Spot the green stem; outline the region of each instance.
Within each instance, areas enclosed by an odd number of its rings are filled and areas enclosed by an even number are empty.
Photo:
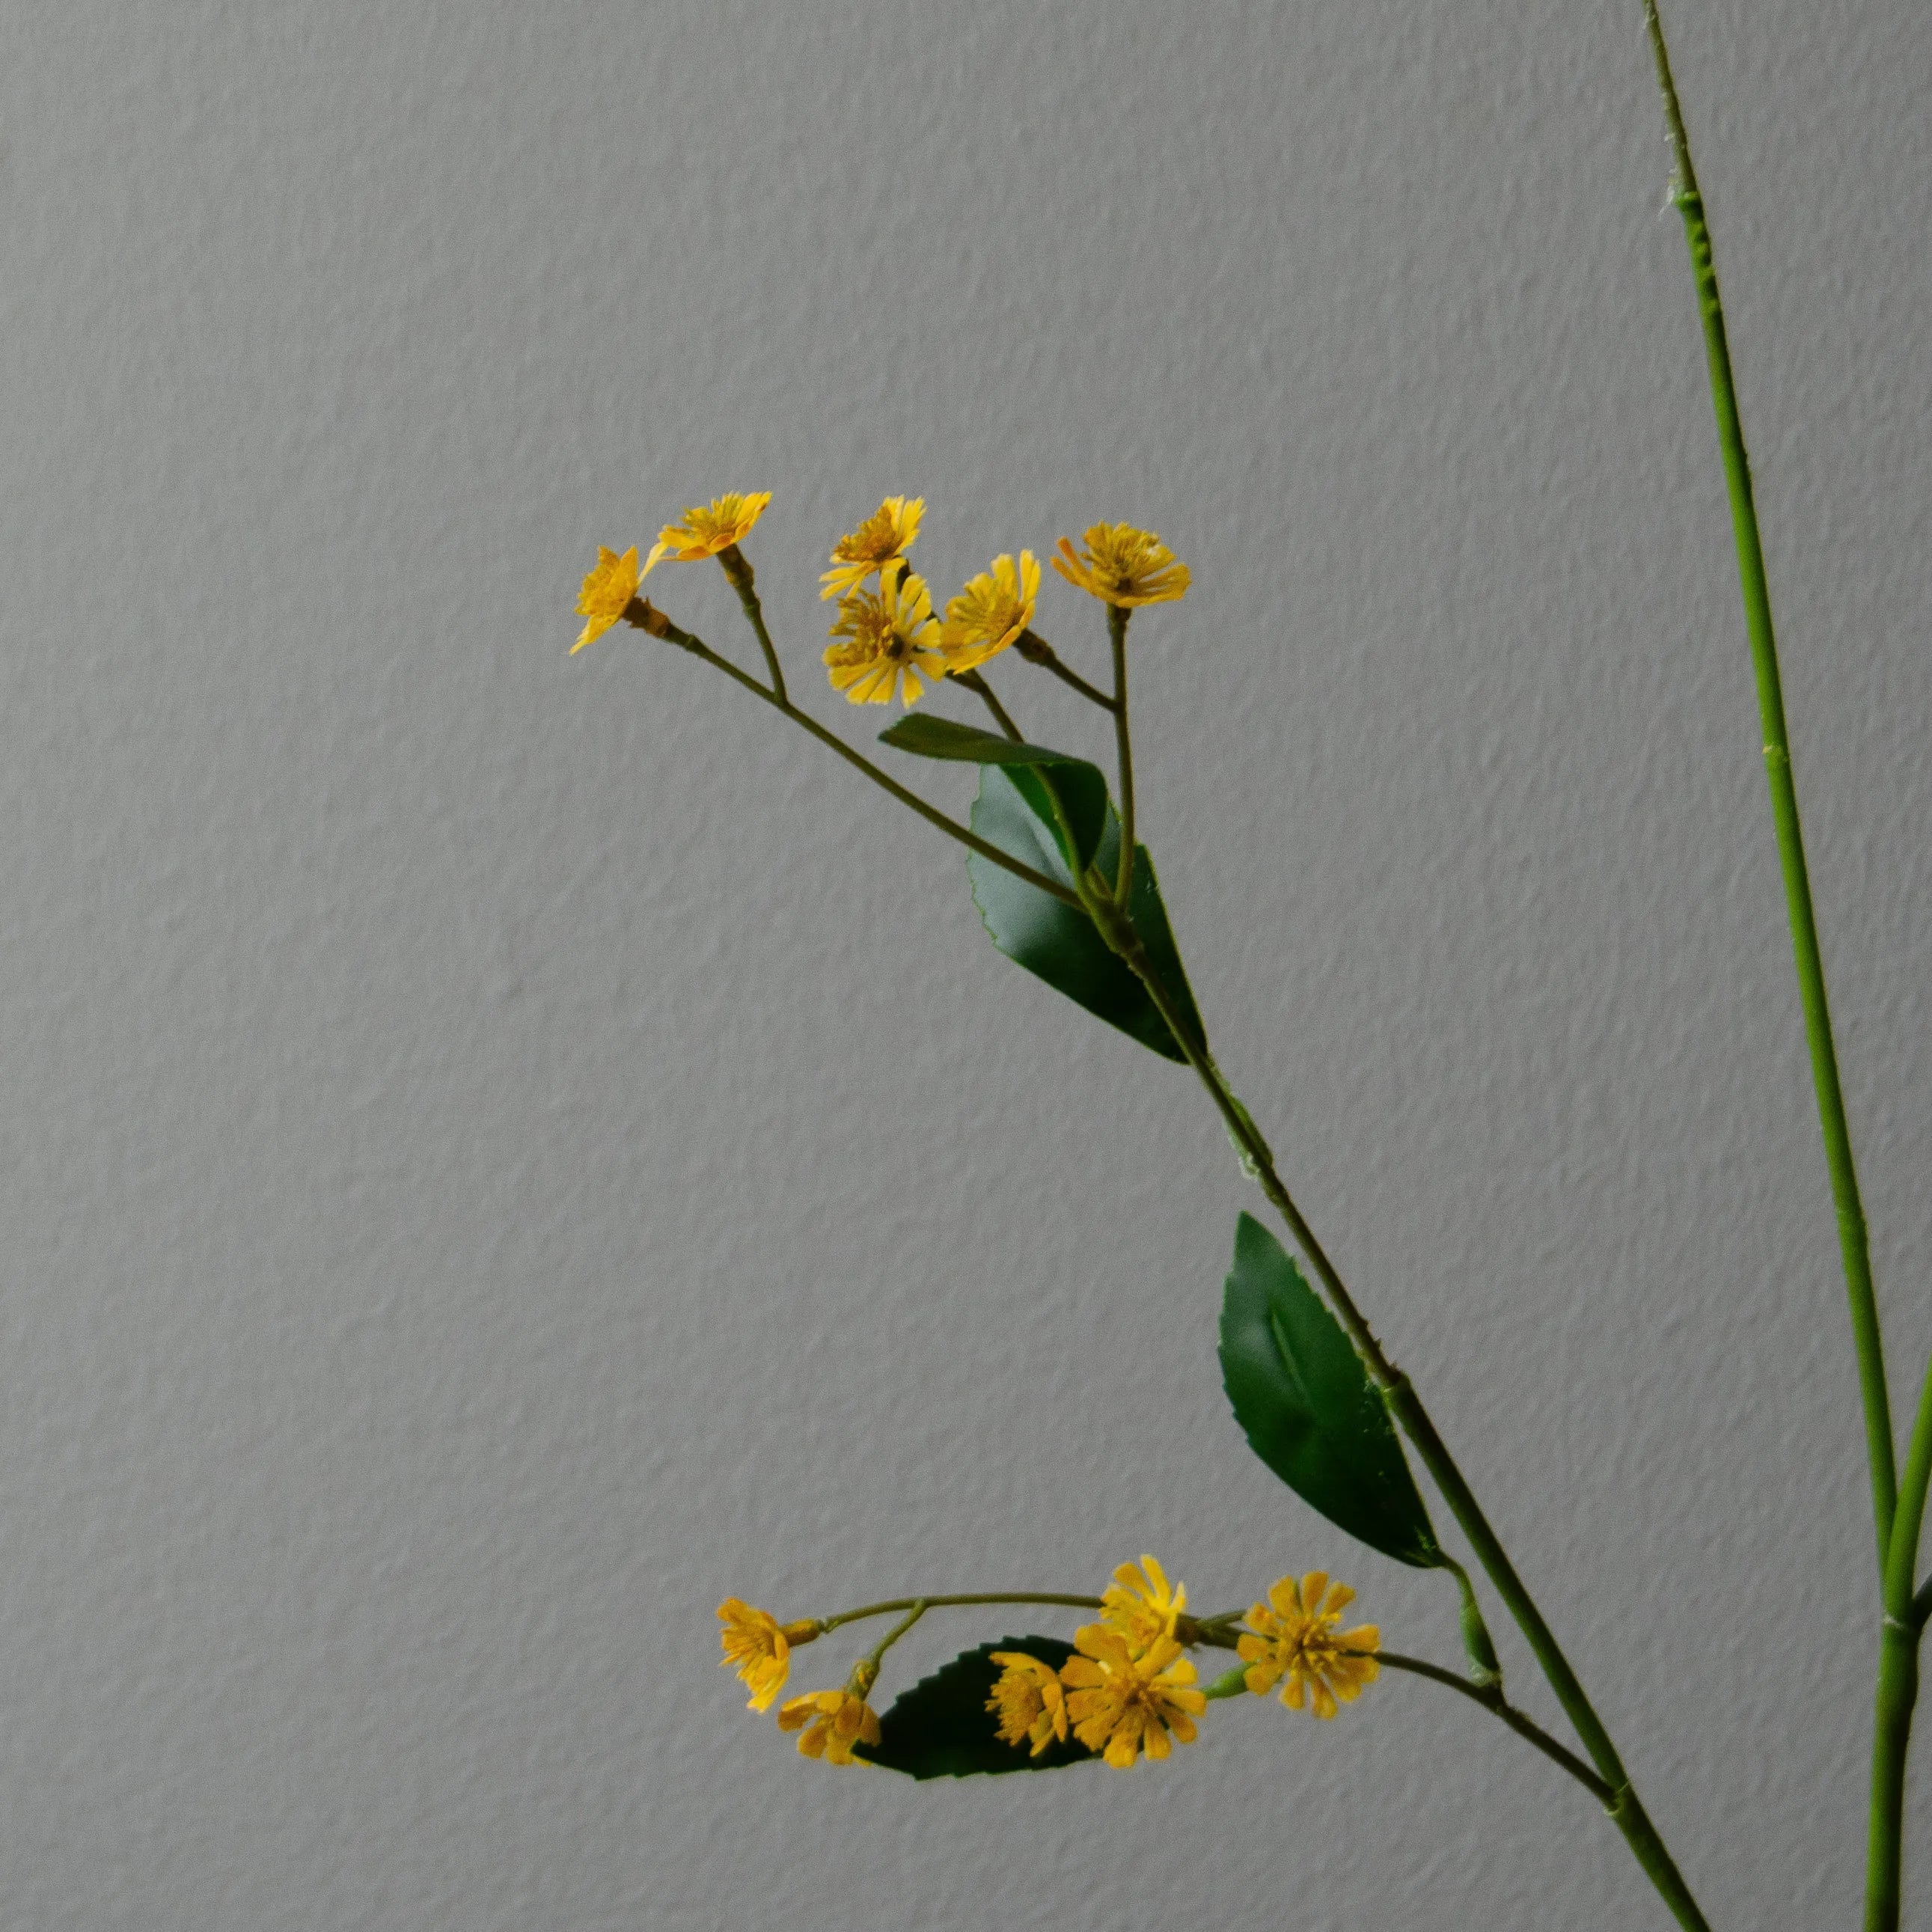
[[[715,667],[776,709],[927,822],[986,859],[1062,902],[1078,908],[1082,903],[1078,895],[1059,882],[1020,862],[940,812],[898,783],[776,691],[769,688],[689,633],[667,622],[664,638]]]
[[[923,1606],[926,1609],[963,1606],[1007,1604],[1042,1605],[1094,1610],[1103,1608],[1102,1600],[1096,1597],[1039,1592],[995,1592],[928,1595],[884,1601],[850,1610],[820,1622],[821,1631],[827,1633],[848,1623]]]
[[[930,1606],[929,1600],[919,1599],[911,1604],[906,1615],[891,1628],[867,1655],[865,1660],[875,1672],[886,1652],[918,1622],[923,1617]]]
[[[1918,1685],[1918,1629],[1887,1617],[1882,1625],[1876,1689],[1868,1850],[1868,1873],[1864,1924],[1866,1932],[1896,1932],[1900,1923],[1902,1883],[1903,1816],[1909,1742]]]
[[[788,693],[778,657],[763,618],[761,605],[755,592],[753,568],[735,544],[719,554],[719,561],[740,601],[764,656],[772,681],[772,689],[781,702],[787,701]]]
[[[1581,1760],[1505,1699],[1498,1682],[1486,1689],[1440,1666],[1398,1653],[1380,1651],[1375,1653],[1379,1663],[1389,1668],[1419,1676],[1456,1690],[1492,1714],[1583,1785],[1607,1811],[1616,1803],[1616,1792]]]
[[[1111,712],[1117,708],[1114,700],[1076,673],[1061,660],[1047,641],[1028,628],[1015,642],[1013,648],[1027,661],[1046,668],[1093,704]]]
[[[1919,1648],[1932,1587],[1914,1597],[1921,1530],[1932,1476],[1932,1364],[1929,1366],[1901,1475],[1884,1581],[1884,1606],[1875,1700],[1864,1925],[1868,1932],[1896,1932],[1901,1907],[1904,1796],[1912,1718],[1918,1689]]]
[[[1025,742],[1023,734],[1012,720],[982,674],[976,670],[954,674],[952,681],[980,696],[1006,736],[1013,742]]]
[[[1644,1870],[1681,1924],[1692,1932],[1708,1932],[1708,1923],[1640,1802],[1605,1727],[1405,1374],[1396,1370],[1280,1178],[1269,1148],[1215,1066],[1204,1037],[1198,1037],[1169,995],[1120,908],[1089,902],[1088,909],[1108,944],[1141,980],[1240,1147],[1246,1151],[1262,1190],[1281,1216],[1328,1292],[1331,1304],[1391,1414],[1408,1435],[1500,1596],[1520,1629],[1612,1796],[1608,1810]]]
[[[1120,844],[1114,895],[1116,903],[1124,909],[1130,906],[1136,841],[1136,806],[1129,710],[1127,665],[1125,644],[1130,610],[1109,603],[1107,610],[1114,680],[1114,704],[1120,796]]]
[[[1835,1208],[1861,1387],[1879,1568],[1886,1569],[1896,1502],[1894,1443],[1878,1312],[1870,1270],[1868,1238],[1838,1067],[1792,769],[1767,580],[1712,244],[1655,0],[1645,0],[1645,15],[1676,160],[1675,196],[1689,248],[1706,345],[1710,383],[1730,500],[1748,635],[1755,671],[1766,769],[1818,1109]]]

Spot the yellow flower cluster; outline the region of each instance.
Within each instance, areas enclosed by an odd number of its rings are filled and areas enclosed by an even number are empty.
[[[1175,1632],[1186,1604],[1185,1586],[1171,1586],[1160,1563],[1144,1555],[1141,1565],[1123,1564],[1102,1598],[1102,1620],[1076,1633],[1076,1652],[1058,1672],[1024,1652],[996,1652],[992,1660],[1003,1666],[987,1708],[999,1718],[999,1736],[1011,1745],[1030,1742],[1034,1756],[1070,1734],[1117,1768],[1131,1768],[1143,1756],[1157,1761],[1171,1755],[1173,1739],[1191,1744],[1198,1735],[1194,1720],[1207,1706],[1192,1662],[1183,1656]]]
[[[806,1619],[782,1624],[768,1612],[732,1597],[720,1605],[722,1667],[734,1668],[752,1693],[747,1708],[761,1713],[768,1709],[788,1680],[790,1649],[817,1640],[824,1629],[818,1620]],[[776,1720],[782,1732],[799,1732],[798,1748],[801,1754],[838,1766],[854,1762],[855,1746],[880,1742],[879,1720],[866,1700],[876,1676],[876,1665],[862,1660],[843,1689],[808,1693],[788,1700],[781,1708]]]
[[[974,670],[1027,634],[1036,611],[1041,569],[1032,551],[1000,554],[949,602],[943,622],[935,616],[930,587],[908,562],[926,508],[924,499],[894,496],[833,545],[820,598],[839,602],[824,658],[832,686],[856,703],[916,702],[928,682]],[[634,546],[620,556],[600,546],[598,563],[584,580],[578,610],[587,620],[572,652],[597,639],[627,615],[641,580],[659,561],[718,558],[742,592],[749,586],[748,566],[736,550],[772,500],[769,493],[729,494],[682,512],[681,521],[664,527],[640,571]],[[1120,610],[1180,598],[1189,588],[1190,573],[1155,534],[1129,524],[1095,524],[1086,531],[1081,553],[1063,537],[1053,566],[1066,580]]]
[[[1204,1624],[1186,1616],[1186,1591],[1150,1555],[1120,1566],[1100,1598],[1100,1619],[1076,1632],[1073,1654],[1058,1669],[1022,1650],[992,1653],[1000,1670],[986,1704],[1002,1741],[1036,1757],[1070,1737],[1118,1769],[1170,1756],[1174,1742],[1194,1743],[1208,1695],[1198,1688],[1196,1666],[1182,1651],[1210,1637],[1225,1645],[1232,1616]],[[1263,1696],[1285,1679],[1282,1702],[1329,1720],[1378,1676],[1379,1630],[1371,1624],[1340,1630],[1340,1616],[1355,1593],[1319,1571],[1277,1580],[1235,1638],[1246,1690]],[[782,1704],[776,1721],[805,1756],[838,1766],[854,1762],[858,1747],[880,1743],[880,1720],[868,1701],[878,1672],[878,1651],[856,1665],[843,1688],[806,1693]],[[788,1680],[790,1649],[820,1637],[826,1626],[814,1619],[782,1624],[768,1612],[732,1597],[718,1606],[724,1666],[734,1668],[752,1693],[748,1708],[767,1711]],[[1216,1695],[1232,1692],[1232,1676]]]
[[[1071,1736],[1120,1769],[1171,1755],[1173,1741],[1192,1743],[1207,1696],[1196,1688],[1196,1666],[1181,1654],[1183,1640],[1198,1641],[1201,1627],[1186,1618],[1186,1587],[1170,1583],[1157,1561],[1144,1555],[1140,1565],[1122,1564],[1102,1599],[1102,1621],[1076,1633],[1076,1653],[1058,1671],[1024,1652],[994,1652],[992,1660],[1003,1667],[988,1703],[1002,1741],[1038,1756],[1052,1744]],[[1266,1603],[1254,1605],[1236,1644],[1248,1690],[1264,1695],[1285,1677],[1282,1702],[1297,1710],[1310,1703],[1318,1718],[1330,1718],[1378,1676],[1378,1630],[1370,1624],[1339,1632],[1340,1614],[1354,1598],[1351,1588],[1317,1572],[1277,1581]]]

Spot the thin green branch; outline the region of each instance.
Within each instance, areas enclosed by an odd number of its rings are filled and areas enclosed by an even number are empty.
[[[1083,697],[1102,709],[1112,712],[1117,708],[1114,700],[1076,673],[1061,660],[1048,643],[1029,628],[1016,640],[1013,648],[1027,661],[1046,668]]]
[[[950,1606],[1020,1604],[1099,1610],[1104,1606],[1097,1597],[1040,1592],[994,1592],[926,1595],[922,1598],[904,1598],[870,1604],[820,1620],[821,1630],[827,1633],[846,1624],[879,1616],[905,1611],[922,1604],[927,1610]]]
[[[886,1652],[922,1618],[931,1606],[928,1599],[918,1599],[911,1603],[906,1615],[886,1633],[868,1654],[866,1660],[875,1672]]]
[[[1013,742],[1025,742],[1023,734],[1010,716],[981,672],[975,670],[953,674],[952,681],[980,697],[1006,736]]]
[[[1441,1666],[1398,1653],[1382,1651],[1374,1653],[1381,1664],[1390,1669],[1417,1675],[1453,1689],[1490,1712],[1576,1780],[1607,1810],[1613,1809],[1618,1794],[1590,1766],[1506,1700],[1498,1684],[1484,1688]]]
[[[760,603],[755,592],[754,571],[736,544],[719,554],[719,562],[738,597],[748,620],[762,650],[771,679],[772,688],[781,702],[788,701],[788,694],[778,656],[766,626]]]
[[[1135,860],[1136,806],[1129,709],[1127,663],[1125,644],[1130,610],[1109,603],[1107,611],[1114,678],[1114,712],[1116,733],[1120,792],[1120,844],[1113,896],[1124,914],[1130,904]]]
[[[1655,0],[1645,0],[1646,20],[1676,160],[1675,196],[1689,248],[1706,346],[1710,384],[1730,500],[1748,635],[1755,671],[1766,764],[1820,1124],[1835,1208],[1861,1387],[1879,1569],[1886,1568],[1896,1502],[1894,1449],[1879,1316],[1870,1263],[1868,1238],[1838,1066],[1790,751],[1767,580],[1711,238]]]
[[[1887,1615],[1900,1622],[1910,1622],[1915,1613],[1914,1583],[1917,1571],[1920,1538],[1932,1477],[1932,1364],[1929,1364],[1901,1475],[1885,1580],[1885,1607]]]
[[[778,692],[764,685],[690,634],[655,613],[652,614],[665,628],[653,633],[717,668],[784,715],[922,818],[977,854],[1058,899],[1077,908],[1082,904],[1078,895],[1057,880],[1018,861],[934,807],[895,780]]]

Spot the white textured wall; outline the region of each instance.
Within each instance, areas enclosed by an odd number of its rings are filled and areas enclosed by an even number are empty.
[[[0,1270],[0,1915],[11,1925],[145,1932],[1661,1924],[1607,1825],[1508,1735],[1408,1679],[1318,1728],[1271,1706],[1215,1706],[1204,1742],[1166,1767],[923,1787],[802,1764],[716,1668],[712,1607],[738,1592],[788,1615],[876,1594],[1004,1583],[1087,1589],[1121,1557],[1160,1552],[1200,1603],[1240,1601],[1283,1568],[1348,1574],[1393,1644],[1453,1657],[1452,1594],[1348,1545],[1250,1457],[1224,1410],[1213,1324],[1234,1215],[1251,1198],[1185,1075],[1062,1005],[983,939],[955,854],[703,668],[629,632],[568,661],[576,584],[598,542],[644,541],[694,497],[765,488],[754,556],[796,680],[821,714],[816,574],[828,542],[887,490],[931,505],[920,560],[941,584],[1102,516],[1156,526],[1195,590],[1135,627],[1144,824],[1223,1062],[1513,1546],[1720,1928],[1852,1922],[1859,1875],[1873,1618],[1861,1435],[1685,253],[1635,0],[297,6],[71,1],[14,11],[1,70],[4,1270]],[[1916,1],[1676,0],[1679,67],[1730,302],[1882,1292],[1907,1368],[1932,1346],[1931,16]],[[735,624],[708,568],[662,572],[661,595],[722,644]],[[1036,673],[1000,681],[1042,736],[1091,732]],[[906,1647],[918,1667],[1010,1622],[938,1618]],[[1932,1924],[1932,1807],[1916,1785],[1914,1924]],[[1095,614],[1056,583],[1041,627],[1090,654]]]

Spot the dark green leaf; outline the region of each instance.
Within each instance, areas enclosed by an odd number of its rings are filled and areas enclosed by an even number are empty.
[[[1056,842],[1080,872],[1093,862],[1103,836],[1108,814],[1107,785],[1101,771],[1090,763],[1042,747],[1012,740],[938,716],[922,712],[908,715],[880,734],[880,742],[916,756],[1016,769],[1016,778],[1046,824],[1053,828]],[[1056,796],[1073,836],[1070,850],[1052,808]]]
[[[1227,1280],[1220,1342],[1225,1385],[1235,1414],[1257,1456],[1304,1499],[1351,1534],[1396,1559],[1425,1568],[1436,1564],[1438,1545],[1387,1412],[1343,1330],[1272,1234],[1244,1212],[1238,1226],[1233,1268]]]
[[[1107,945],[1085,913],[1031,886],[979,854],[971,854],[967,862],[974,895],[989,934],[1001,951],[1091,1012],[1171,1060],[1184,1060],[1185,1055],[1140,981]],[[1004,852],[1070,887],[1074,884],[1036,773],[1028,768],[985,768],[970,822],[975,832]],[[1198,1036],[1199,1020],[1160,896],[1154,866],[1144,848],[1137,846],[1130,916],[1154,970],[1189,1027]],[[1118,862],[1120,827],[1109,807],[1094,862],[1110,878]]]
[[[1056,1640],[1030,1636],[988,1644],[962,1654],[900,1696],[880,1718],[880,1744],[859,1748],[856,1755],[920,1779],[1050,1768],[1094,1760],[1094,1755],[1072,1739],[1052,1743],[1038,1757],[1031,1756],[1030,1745],[1011,1746],[1000,1739],[995,1716],[986,1706],[1001,1667],[991,1661],[994,1652],[1024,1652],[1057,1671],[1073,1653],[1071,1646]]]

